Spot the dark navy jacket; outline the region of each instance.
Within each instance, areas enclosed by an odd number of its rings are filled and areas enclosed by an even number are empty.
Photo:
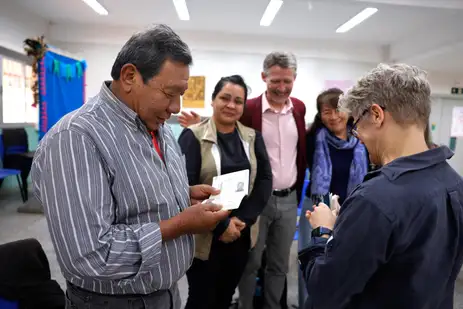
[[[454,284],[463,262],[463,180],[446,162],[454,154],[446,147],[440,147],[422,153],[397,159],[380,169],[367,175],[364,182],[347,198],[342,207],[331,239],[313,238],[311,246],[300,253],[300,261],[310,297],[306,308],[323,309],[453,309]]]

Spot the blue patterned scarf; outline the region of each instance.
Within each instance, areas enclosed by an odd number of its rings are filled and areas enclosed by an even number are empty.
[[[352,161],[348,183],[347,194],[349,194],[357,185],[361,183],[368,170],[368,164],[366,148],[357,138],[350,136],[348,140],[342,140],[331,134],[329,132],[326,128],[322,128],[317,132],[315,144],[314,159],[311,172],[311,195],[324,196],[329,193],[331,183],[332,171],[332,166],[328,144],[338,149],[354,149],[353,159]]]

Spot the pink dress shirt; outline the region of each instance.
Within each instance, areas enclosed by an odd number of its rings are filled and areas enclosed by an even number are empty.
[[[273,180],[273,190],[280,190],[290,188],[296,183],[297,177],[297,167],[296,163],[297,153],[298,133],[294,117],[292,112],[293,104],[289,98],[288,101],[280,112],[276,111],[270,106],[265,93],[262,95],[262,133],[272,168]]]

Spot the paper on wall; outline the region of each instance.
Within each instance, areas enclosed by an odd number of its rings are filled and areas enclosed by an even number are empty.
[[[453,137],[463,137],[463,107],[461,106],[456,106],[454,107],[453,108],[452,114],[451,131],[450,136]]]

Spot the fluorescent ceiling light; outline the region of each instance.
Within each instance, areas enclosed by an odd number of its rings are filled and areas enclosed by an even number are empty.
[[[260,22],[260,26],[270,26],[281,7],[283,3],[283,0],[270,0],[266,9],[262,17]]]
[[[336,33],[344,33],[350,30],[370,17],[378,11],[378,9],[376,8],[366,8],[339,27],[336,31]]]
[[[108,15],[108,11],[96,0],[81,0],[89,6],[97,13],[100,15]]]
[[[189,12],[187,7],[186,0],[173,0],[174,5],[178,16],[180,20],[184,20],[185,21],[190,20]]]

